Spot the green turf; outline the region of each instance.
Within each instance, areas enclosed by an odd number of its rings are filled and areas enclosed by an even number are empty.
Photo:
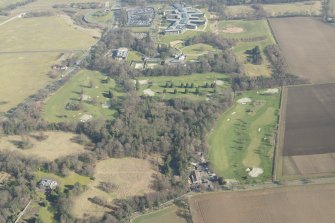
[[[0,0],[0,9],[1,9],[9,5],[21,2],[23,2],[23,0]]]
[[[213,89],[209,87],[210,88],[204,88],[204,86],[207,82],[209,85],[216,80],[224,81],[224,85],[217,85],[217,93],[220,93],[229,86],[229,82],[230,80],[228,76],[224,74],[218,73],[212,73],[196,74],[181,76],[168,76],[146,77],[142,77],[138,80],[148,80],[148,84],[140,84],[140,91],[143,95],[143,90],[150,89],[155,92],[155,96],[160,97],[167,99],[179,97],[183,97],[194,100],[201,100],[206,99],[208,95],[213,93]],[[193,88],[188,88],[189,93],[185,94],[185,87],[181,87],[181,83],[185,85],[188,83],[189,87],[193,82],[194,86]],[[166,89],[165,87],[167,82],[169,83],[173,83],[174,87],[171,89],[169,85]],[[196,95],[195,92],[196,87],[199,87],[199,91],[200,91],[199,95]],[[177,89],[177,94],[174,94],[174,89]],[[164,95],[163,91],[165,88],[167,92]]]
[[[53,222],[53,220],[54,216],[52,212],[50,212],[49,208],[51,207],[47,206],[45,207],[40,207],[39,210],[38,214],[39,218],[43,221],[41,222],[49,223]]]
[[[170,44],[170,42],[178,40],[182,40],[183,41],[193,37],[201,34],[203,32],[188,30],[178,35],[163,35],[159,38],[159,42],[167,44]]]
[[[191,46],[186,46],[179,49],[186,55],[187,60],[197,59],[198,57],[202,55],[207,54],[210,52],[214,52],[217,50],[212,46],[207,44],[199,43],[198,44],[190,45]]]
[[[47,100],[43,110],[43,117],[50,122],[56,122],[79,121],[82,115],[86,114],[91,115],[95,118],[112,119],[116,113],[116,110],[112,108],[103,108],[102,104],[110,101],[113,108],[118,103],[122,94],[119,89],[118,89],[114,80],[110,79],[109,83],[105,83],[106,77],[101,74],[102,73],[87,70],[83,70],[70,79],[66,84]],[[65,109],[66,104],[71,102],[81,103],[83,108],[78,111],[74,111]],[[83,94],[96,100],[96,105],[83,101],[79,102],[80,96],[82,90]],[[113,99],[111,100],[103,95],[109,92],[109,89],[113,94]],[[90,81],[93,86],[89,87]]]
[[[63,188],[67,185],[73,185],[78,182],[79,183],[82,185],[88,185],[91,181],[89,177],[79,175],[75,173],[69,173],[71,174],[65,177],[62,177],[52,173],[48,173],[40,171],[39,170],[36,174],[36,177],[37,181],[38,181],[44,178],[49,178],[57,181],[60,186],[61,189],[65,189]]]
[[[243,180],[243,177],[247,176],[246,168],[251,167],[260,167],[264,170],[264,174],[257,178],[253,179],[254,182],[267,180],[271,176],[272,164],[273,148],[274,132],[277,127],[280,94],[266,95],[257,94],[257,92],[246,92],[236,98],[238,99],[246,97],[253,99],[253,103],[244,105],[236,103],[220,117],[216,124],[215,129],[210,133],[208,141],[210,146],[209,157],[212,167],[217,174],[226,178],[234,178],[238,180]]]
[[[252,20],[248,21],[244,20],[224,20],[219,22],[219,26],[221,30],[230,27],[239,27],[243,29],[243,32],[239,33],[232,34],[228,33],[221,33],[225,38],[232,39],[237,39],[241,40],[237,42],[233,49],[233,51],[244,68],[246,75],[251,76],[270,76],[272,72],[271,65],[263,51],[266,46],[271,44],[275,44],[275,41],[268,24],[266,20]],[[247,56],[245,53],[246,50],[250,50],[256,46],[260,47],[263,60],[263,63],[259,65],[255,65],[247,62]],[[248,39],[254,38],[259,37],[265,38],[262,40],[257,40],[249,41]]]
[[[142,61],[142,55],[138,52],[134,51],[130,51],[127,58],[127,61]]]
[[[156,222],[163,223],[186,223],[186,220],[182,218],[177,215],[177,207],[173,205],[163,209],[138,217],[131,221],[131,223],[158,223]]]
[[[102,11],[98,10],[100,11],[96,11],[89,13],[90,14],[86,15],[86,19],[90,22],[93,23],[104,24],[102,25],[112,24],[113,22],[114,13],[112,12],[110,12],[104,15],[100,16],[97,13]]]

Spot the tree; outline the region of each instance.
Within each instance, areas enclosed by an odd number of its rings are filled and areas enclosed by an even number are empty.
[[[139,91],[140,89],[140,84],[138,80],[136,78],[136,83],[135,87],[136,91]]]
[[[163,94],[166,94],[167,92],[167,90],[165,89],[163,89]]]
[[[170,88],[173,88],[174,87],[174,83],[172,81],[170,84]]]
[[[191,84],[190,88],[194,88],[194,83],[191,83]]]
[[[109,90],[108,94],[108,98],[112,99],[113,98],[113,94],[111,90]]]
[[[185,92],[183,93],[188,94],[189,93],[189,89],[187,88],[185,88]]]
[[[177,89],[174,89],[174,94],[177,94]]]
[[[195,94],[199,95],[200,91],[198,86],[195,90]]]

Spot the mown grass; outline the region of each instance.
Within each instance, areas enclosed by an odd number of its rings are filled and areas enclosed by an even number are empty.
[[[66,185],[74,185],[75,183],[79,183],[82,185],[87,185],[92,182],[89,177],[85,176],[82,176],[76,173],[70,173],[68,176],[64,177],[51,173],[44,172],[40,171],[39,171],[35,174],[37,181],[38,181],[44,178],[51,179],[57,181],[62,191],[64,189]]]
[[[188,60],[196,59],[200,56],[206,54],[210,52],[213,52],[217,50],[212,46],[207,44],[199,43],[198,44],[190,45],[191,46],[186,46],[180,49],[187,57]]]
[[[149,82],[146,84],[141,84],[139,90],[143,95],[143,90],[150,89],[155,92],[155,96],[160,97],[167,99],[179,97],[179,98],[183,97],[194,100],[202,100],[207,98],[208,94],[213,94],[213,88],[210,87],[206,88],[204,86],[207,82],[209,86],[215,81],[222,81],[225,83],[222,85],[216,84],[217,93],[220,93],[229,86],[230,78],[225,74],[210,72],[212,73],[196,74],[181,76],[168,76],[146,77],[142,77],[138,79],[141,81],[146,80]],[[186,84],[189,84],[188,93],[185,94]],[[195,94],[196,87],[199,87],[199,95]],[[174,94],[174,89],[176,89],[178,93]],[[169,87],[171,83],[173,83],[173,87]],[[190,88],[193,82],[194,88]],[[166,90],[166,93],[163,93],[164,89]],[[184,83],[184,87],[180,86]],[[168,87],[165,86],[168,82]]]
[[[242,181],[248,179],[245,168],[260,167],[264,170],[264,174],[259,177],[251,180],[256,182],[267,180],[271,175],[272,166],[273,148],[274,133],[277,128],[278,113],[279,107],[280,94],[266,95],[257,94],[257,92],[246,92],[236,98],[238,99],[246,97],[251,98],[253,102],[245,105],[236,103],[218,119],[216,126],[209,136],[208,141],[210,146],[209,157],[212,167],[217,174],[226,178],[234,178]]]
[[[85,114],[94,116],[92,118],[112,119],[116,113],[115,107],[118,103],[123,93],[118,88],[114,80],[110,78],[108,83],[106,83],[107,77],[98,72],[85,70],[83,70],[78,73],[53,95],[46,101],[43,111],[43,117],[50,122],[65,122],[74,121],[76,122],[80,120],[81,116]],[[67,103],[78,103],[82,105],[82,109],[75,111],[66,109]],[[80,101],[80,97],[81,93],[86,96],[90,97],[89,101]],[[111,108],[104,108],[103,103],[111,103]],[[112,99],[108,98],[107,94],[111,91],[113,95]],[[95,101],[95,103],[89,103],[91,101]]]
[[[0,48],[2,52],[23,51],[53,50],[57,50],[86,49],[96,41],[89,35],[84,31],[74,28],[66,23],[62,17],[56,16],[49,17],[22,18],[14,20],[1,26],[0,39]]]
[[[114,12],[110,12],[105,15],[101,16],[98,16],[93,13],[95,13],[99,11],[95,11],[91,13],[90,12],[87,16],[86,14],[86,20],[87,18],[89,22],[93,23],[104,24],[102,25],[112,24],[114,15]]]
[[[39,89],[43,88],[46,84],[52,81],[47,75],[48,72],[57,59],[59,53],[32,53],[30,54],[0,54],[0,81],[1,85],[0,90],[0,112],[4,112],[15,106],[21,102],[27,97],[35,92]]]
[[[226,28],[233,27],[238,27],[243,29],[243,32],[237,33],[221,33],[225,38],[232,39],[240,39],[236,44],[233,49],[233,51],[244,68],[246,75],[251,76],[270,76],[272,72],[271,65],[263,51],[266,46],[271,44],[275,44],[275,41],[268,24],[266,20],[254,20],[250,21],[242,20],[225,20],[219,22],[219,27],[221,30]],[[262,52],[261,52],[263,60],[262,64],[256,65],[247,62],[247,57],[246,50],[250,50],[256,46],[259,46]],[[249,39],[261,37],[264,39],[262,39],[246,40]]]
[[[166,208],[147,214],[136,218],[131,221],[131,223],[158,223],[156,222],[163,223],[186,223],[187,221],[183,218],[178,216],[177,213],[178,208],[174,205],[173,205]]]
[[[1,9],[9,5],[14,4],[19,2],[23,2],[23,0],[1,0],[0,3],[0,9]]]
[[[142,61],[142,55],[138,52],[134,51],[130,51],[127,58],[127,61]]]

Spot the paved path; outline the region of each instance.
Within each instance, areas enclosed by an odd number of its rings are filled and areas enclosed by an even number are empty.
[[[24,215],[26,211],[30,205],[32,201],[31,199],[28,204],[26,206],[22,212],[20,212],[20,215],[19,213],[18,217],[14,223],[18,223],[23,215]]]
[[[18,18],[20,18],[26,13],[22,13],[9,19],[1,23],[0,22],[0,26],[5,25],[5,24],[14,20]]]

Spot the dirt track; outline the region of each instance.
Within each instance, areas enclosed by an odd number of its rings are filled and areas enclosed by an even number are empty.
[[[335,65],[334,61],[335,55],[335,43],[334,39],[335,33],[335,27],[325,23],[316,18],[298,17],[294,17],[290,18],[282,18],[270,19],[270,23],[273,31],[286,59],[292,73],[308,79],[314,83],[325,83],[330,81],[335,82]]]
[[[240,192],[223,192],[196,196],[191,199],[191,206],[194,223],[216,223],[220,222],[229,223],[307,223],[323,222],[321,223],[334,223],[335,215],[333,208],[335,205],[335,184],[330,185],[322,185],[287,187],[263,190]]]

